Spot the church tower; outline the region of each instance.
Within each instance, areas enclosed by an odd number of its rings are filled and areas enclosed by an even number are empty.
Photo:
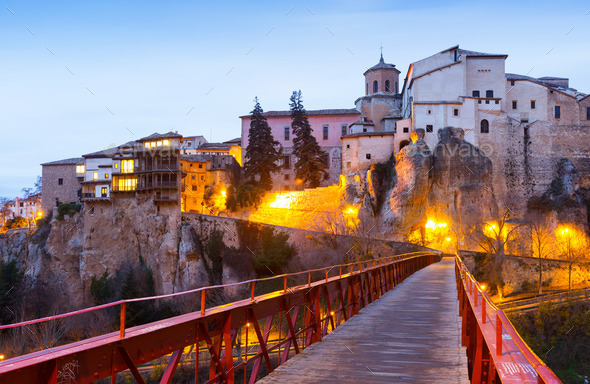
[[[355,100],[356,108],[361,114],[361,119],[350,126],[351,133],[390,132],[394,132],[396,128],[395,124],[401,117],[401,96],[399,93],[399,77],[400,71],[396,69],[394,64],[385,63],[382,53],[379,62],[364,72],[365,84],[365,95]]]
[[[392,94],[397,94],[399,91],[399,77],[400,71],[396,69],[394,64],[385,63],[382,53],[378,64],[370,68],[364,72],[365,82],[365,96],[379,93]]]

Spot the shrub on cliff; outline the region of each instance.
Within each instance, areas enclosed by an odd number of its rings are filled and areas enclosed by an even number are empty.
[[[12,229],[26,228],[28,225],[28,221],[24,218],[20,216],[18,216],[13,219],[11,219],[7,220],[2,228],[3,231],[6,231]]]
[[[72,216],[76,213],[81,211],[82,205],[78,204],[67,204],[63,203],[58,205],[58,211],[57,220],[64,220],[65,216],[65,215]]]

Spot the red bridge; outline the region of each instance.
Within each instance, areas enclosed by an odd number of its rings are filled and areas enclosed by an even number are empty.
[[[114,307],[121,308],[121,325],[118,331],[9,359],[0,363],[0,383],[91,383],[108,377],[115,384],[118,372],[129,372],[139,384],[145,382],[144,375],[153,369],[153,361],[160,358],[168,359],[160,382],[172,383],[179,364],[194,371],[194,382],[207,383],[382,383],[400,382],[409,383],[561,383],[558,379],[526,345],[503,312],[497,308],[458,258],[443,257],[435,253],[416,253],[215,287],[208,287],[169,295],[120,301],[61,315],[14,324],[0,326],[0,330],[54,321]],[[125,327],[126,308],[129,303],[171,299],[179,296],[200,298],[200,311],[130,328]],[[248,287],[249,298],[216,307],[206,308],[207,297],[220,289]],[[255,296],[258,287],[274,282],[283,284],[281,290]]]

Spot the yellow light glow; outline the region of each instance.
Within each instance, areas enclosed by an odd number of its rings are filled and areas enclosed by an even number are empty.
[[[333,310],[332,312],[331,310],[330,315],[332,315],[333,317],[334,313]]]
[[[169,146],[169,144],[170,144],[168,139],[164,139],[163,141],[163,145],[165,146]]]
[[[4,354],[0,354],[0,360],[4,360],[5,359],[5,355]]]
[[[483,291],[484,290],[486,289],[486,285],[485,284],[481,284],[480,287]]]
[[[281,194],[277,195],[275,201],[268,205],[272,208],[288,208],[291,206],[292,202],[292,198],[293,196],[289,193],[283,193],[285,194]]]
[[[436,227],[436,223],[432,220],[428,220],[426,224],[425,223],[425,228],[430,229],[435,229]]]
[[[145,143],[145,148],[150,148],[150,143],[148,142]]]
[[[40,218],[43,216],[43,212],[42,211],[38,211],[37,213],[37,217]]]
[[[226,197],[226,193],[227,194],[225,190],[222,190],[221,193],[222,196],[225,197]]]
[[[447,223],[443,222],[439,223],[438,222],[437,226],[442,228],[446,228],[447,227]]]
[[[451,239],[452,238],[448,237],[446,239],[447,242],[451,241]]]
[[[162,140],[161,142],[160,140],[156,142],[156,145],[159,146],[157,147],[162,146]]]
[[[98,180],[98,172],[93,172],[93,180]]]
[[[303,184],[303,180],[301,179],[296,179],[295,182],[296,185],[300,185]]]
[[[250,323],[246,323],[246,327],[249,327],[250,325]]]

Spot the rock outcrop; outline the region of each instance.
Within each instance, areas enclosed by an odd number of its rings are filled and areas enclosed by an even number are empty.
[[[431,185],[428,197],[428,215],[438,222],[450,222],[456,226],[462,226],[466,233],[477,222],[498,218],[498,209],[493,190],[492,169],[492,162],[480,149],[464,140],[464,130],[460,128],[447,127],[438,131],[439,142],[434,150],[431,177]]]
[[[432,166],[432,154],[424,140],[424,130],[419,129],[412,133],[412,143],[403,148],[396,156],[396,177],[394,181],[394,185],[389,194],[389,201],[384,204],[381,210],[381,214],[384,222],[392,231],[391,235],[393,239],[405,240],[408,234],[423,224],[426,216],[427,199],[429,188],[429,176]]]

